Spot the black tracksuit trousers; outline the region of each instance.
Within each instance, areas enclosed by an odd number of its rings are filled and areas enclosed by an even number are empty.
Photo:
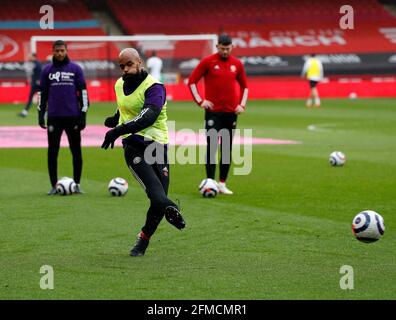
[[[150,206],[147,212],[145,224],[142,229],[145,235],[149,236],[153,235],[164,216],[164,210],[168,205],[177,206],[167,197],[169,184],[169,167],[167,155],[167,145],[163,145],[156,142],[148,143],[142,141],[129,139],[124,139],[123,142],[125,160],[131,172],[144,189],[150,201]],[[148,152],[149,149],[155,149],[155,152]],[[155,157],[155,162],[150,156]]]

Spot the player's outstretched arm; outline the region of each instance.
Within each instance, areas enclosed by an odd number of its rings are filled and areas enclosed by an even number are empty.
[[[138,115],[130,121],[123,124],[119,125],[112,129],[107,132],[103,143],[101,148],[108,149],[109,145],[113,149],[115,140],[122,135],[130,133],[133,134],[138,132],[146,128],[151,126],[156,120],[161,112],[161,110],[155,106],[148,105],[147,107],[146,104]]]
[[[114,147],[114,141],[120,136],[128,133],[133,134],[138,132],[153,125],[161,113],[163,105],[165,104],[166,98],[166,92],[165,87],[161,84],[155,84],[145,91],[145,103],[142,108],[140,112],[136,117],[129,121],[120,125],[115,126],[115,127],[107,132],[103,143],[101,148],[107,149],[109,146]]]

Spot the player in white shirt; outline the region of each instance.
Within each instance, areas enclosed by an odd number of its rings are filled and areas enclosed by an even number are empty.
[[[161,81],[161,73],[163,65],[163,60],[158,57],[157,56],[155,51],[153,51],[151,57],[147,59],[146,64],[147,68],[149,69],[149,73],[155,78],[160,81]]]
[[[311,107],[314,101],[315,107],[320,107],[320,99],[318,91],[316,87],[318,82],[323,79],[323,65],[319,59],[315,58],[315,54],[311,54],[311,57],[307,59],[303,67],[301,77],[305,78],[309,81],[310,89],[310,95],[306,103],[306,107]]]

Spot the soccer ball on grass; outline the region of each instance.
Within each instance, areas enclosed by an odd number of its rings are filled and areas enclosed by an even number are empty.
[[[357,240],[367,243],[375,242],[381,238],[385,231],[384,220],[381,215],[374,211],[370,210],[366,210],[357,214],[354,218],[352,222],[352,231]]]
[[[346,161],[346,157],[344,153],[340,151],[335,151],[331,153],[329,157],[329,163],[333,166],[342,166],[344,165]]]
[[[128,183],[125,179],[118,177],[116,177],[111,180],[108,185],[108,189],[109,193],[113,196],[123,196],[127,193],[128,189]]]
[[[217,183],[213,179],[207,178],[202,181],[199,186],[199,191],[203,196],[204,197],[209,198],[213,198],[217,196],[219,190],[218,189]]]
[[[58,194],[63,195],[69,195],[73,194],[76,190],[76,184],[72,178],[66,177],[62,177],[62,178],[58,180],[55,186],[56,189]]]

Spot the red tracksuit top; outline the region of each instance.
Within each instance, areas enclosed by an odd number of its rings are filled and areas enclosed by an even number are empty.
[[[193,71],[188,80],[188,85],[191,92],[196,103],[200,105],[204,99],[213,102],[214,106],[210,111],[213,112],[233,112],[238,104],[245,108],[248,93],[246,75],[243,65],[240,60],[230,55],[225,61],[218,53],[215,53],[201,60],[201,61]],[[201,98],[196,85],[202,77],[204,78],[205,98]],[[239,91],[237,85],[239,83]]]

